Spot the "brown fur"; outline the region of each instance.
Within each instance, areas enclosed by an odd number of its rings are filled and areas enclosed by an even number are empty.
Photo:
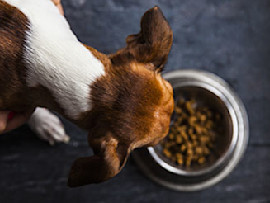
[[[26,85],[26,65],[23,59],[24,45],[29,22],[26,16],[21,11],[5,2],[0,0],[0,71],[0,110],[8,111],[7,110],[20,112],[21,111],[25,111],[29,112],[33,111],[37,106],[49,108],[51,110],[56,111],[65,116],[63,108],[57,103],[55,99],[47,88],[41,86],[28,88]]]
[[[146,12],[141,22],[141,29],[140,33],[136,35],[132,35],[127,38],[127,46],[116,53],[108,56],[101,54],[90,48],[91,52],[106,65],[106,75],[98,80],[92,87],[92,96],[93,110],[85,115],[82,115],[85,122],[85,127],[88,127],[89,133],[88,137],[89,145],[93,148],[95,155],[91,157],[80,158],[75,161],[69,175],[69,186],[74,187],[92,183],[96,183],[104,181],[116,175],[123,167],[129,155],[130,151],[138,147],[153,145],[157,144],[167,134],[171,115],[173,108],[173,95],[172,88],[169,83],[162,79],[158,72],[162,71],[172,44],[172,32],[161,11],[156,7]]]
[[[15,8],[4,2],[0,1],[0,48],[1,52],[0,57],[0,99],[1,103],[0,110],[12,109],[16,110],[20,110],[28,108],[26,102],[22,101],[18,101],[18,98],[24,99],[25,89],[20,87],[25,87],[25,72],[26,74],[25,66],[22,60],[23,51],[23,47],[27,28],[28,21],[25,15]]]
[[[172,32],[160,9],[156,7],[146,12],[141,21],[141,30],[139,34],[128,36],[126,47],[111,55],[105,55],[92,48],[85,45],[104,65],[106,74],[97,80],[91,87],[91,93],[92,111],[82,113],[79,120],[73,120],[67,117],[66,118],[72,121],[80,127],[89,131],[88,139],[89,145],[93,148],[95,155],[91,157],[79,158],[74,162],[69,175],[69,183],[71,187],[100,182],[108,179],[120,172],[132,150],[138,147],[153,145],[157,144],[167,133],[173,106],[172,87],[160,75],[170,51],[173,37]],[[15,8],[5,3],[0,0],[0,50],[2,54],[0,54],[0,110],[25,111],[33,110],[37,106],[47,107],[64,115],[63,109],[47,88],[40,86],[31,89],[26,86],[26,65],[22,59],[24,42],[28,21],[24,14]]]
[[[162,12],[158,7],[154,7],[144,14],[141,21],[141,31],[137,34],[128,36],[126,40],[127,46],[123,49],[119,50],[116,54],[111,55],[112,61],[116,63],[120,62],[129,58],[129,60],[136,60],[137,62],[148,63],[153,63],[156,70],[160,72],[163,70],[164,65],[167,61],[168,55],[170,51],[173,41],[173,33],[169,25]]]

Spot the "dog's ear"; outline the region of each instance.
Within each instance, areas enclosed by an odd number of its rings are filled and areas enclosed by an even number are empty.
[[[125,164],[130,152],[129,145],[119,143],[117,139],[113,138],[111,134],[107,132],[107,135],[102,139],[94,139],[90,141],[90,145],[93,147],[95,155],[91,157],[78,158],[73,164],[70,173],[69,172],[68,186],[73,187],[81,186],[93,183],[97,183],[102,182],[111,178],[118,174],[122,168]]]
[[[120,50],[115,54],[111,55],[112,63],[117,63],[124,60],[134,60],[141,63],[150,63],[154,64],[154,69],[160,72],[162,71],[164,66],[167,61],[168,55],[170,51],[173,41],[173,33],[169,25],[162,12],[158,7],[154,7],[145,13],[141,20],[141,29],[139,33],[135,35],[131,35],[127,37],[126,41],[127,45],[126,48]]]

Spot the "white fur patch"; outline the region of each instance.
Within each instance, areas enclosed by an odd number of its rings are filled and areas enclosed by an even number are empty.
[[[26,46],[25,59],[28,64],[27,79],[28,86],[33,87],[39,85],[39,84],[49,89],[55,98],[64,109],[66,114],[75,120],[81,112],[91,110],[90,95],[90,85],[105,73],[103,64],[88,50],[81,44],[73,33],[64,17],[60,15],[58,10],[50,0],[4,0],[9,4],[16,7],[20,10],[27,16],[30,23],[26,41]]]
[[[59,118],[44,108],[36,108],[34,113],[32,115],[28,122],[29,125],[32,130],[42,139],[47,140],[50,144],[54,144],[56,142],[62,142],[67,143],[69,140],[69,136],[65,134],[64,126],[59,119]]]

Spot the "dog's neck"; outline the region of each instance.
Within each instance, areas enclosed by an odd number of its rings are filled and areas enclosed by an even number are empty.
[[[73,33],[64,17],[60,15],[58,10],[50,0],[5,0],[5,1],[21,10],[27,17],[29,21],[29,29],[27,32],[24,57],[27,68],[26,77],[27,87],[33,87],[42,86],[49,90],[50,93],[63,110],[65,115],[70,118],[76,120],[81,113],[91,110],[91,84],[95,82],[98,78],[105,74],[104,66],[86,47],[81,44]]]

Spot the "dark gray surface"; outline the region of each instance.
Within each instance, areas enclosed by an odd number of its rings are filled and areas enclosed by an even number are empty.
[[[63,0],[66,15],[73,29],[81,41],[90,45],[105,53],[113,52],[123,46],[125,37],[129,34],[138,32],[140,18],[144,11],[155,5],[160,6],[171,25],[174,32],[174,43],[165,72],[181,68],[192,68],[205,70],[213,72],[227,80],[239,94],[246,106],[249,115],[250,125],[250,142],[244,158],[234,172],[219,184],[204,191],[191,193],[183,193],[171,191],[153,183],[141,174],[131,158],[127,165],[117,177],[105,183],[73,189],[66,188],[66,179],[70,165],[75,158],[86,155],[91,150],[87,147],[85,134],[71,124],[66,122],[67,131],[72,137],[70,145],[59,145],[52,147],[36,138],[34,134],[25,126],[7,135],[0,136],[0,202],[127,202],[259,202],[270,202],[270,110],[269,106],[270,100],[270,0],[164,0],[138,0],[134,1],[120,0]]]

